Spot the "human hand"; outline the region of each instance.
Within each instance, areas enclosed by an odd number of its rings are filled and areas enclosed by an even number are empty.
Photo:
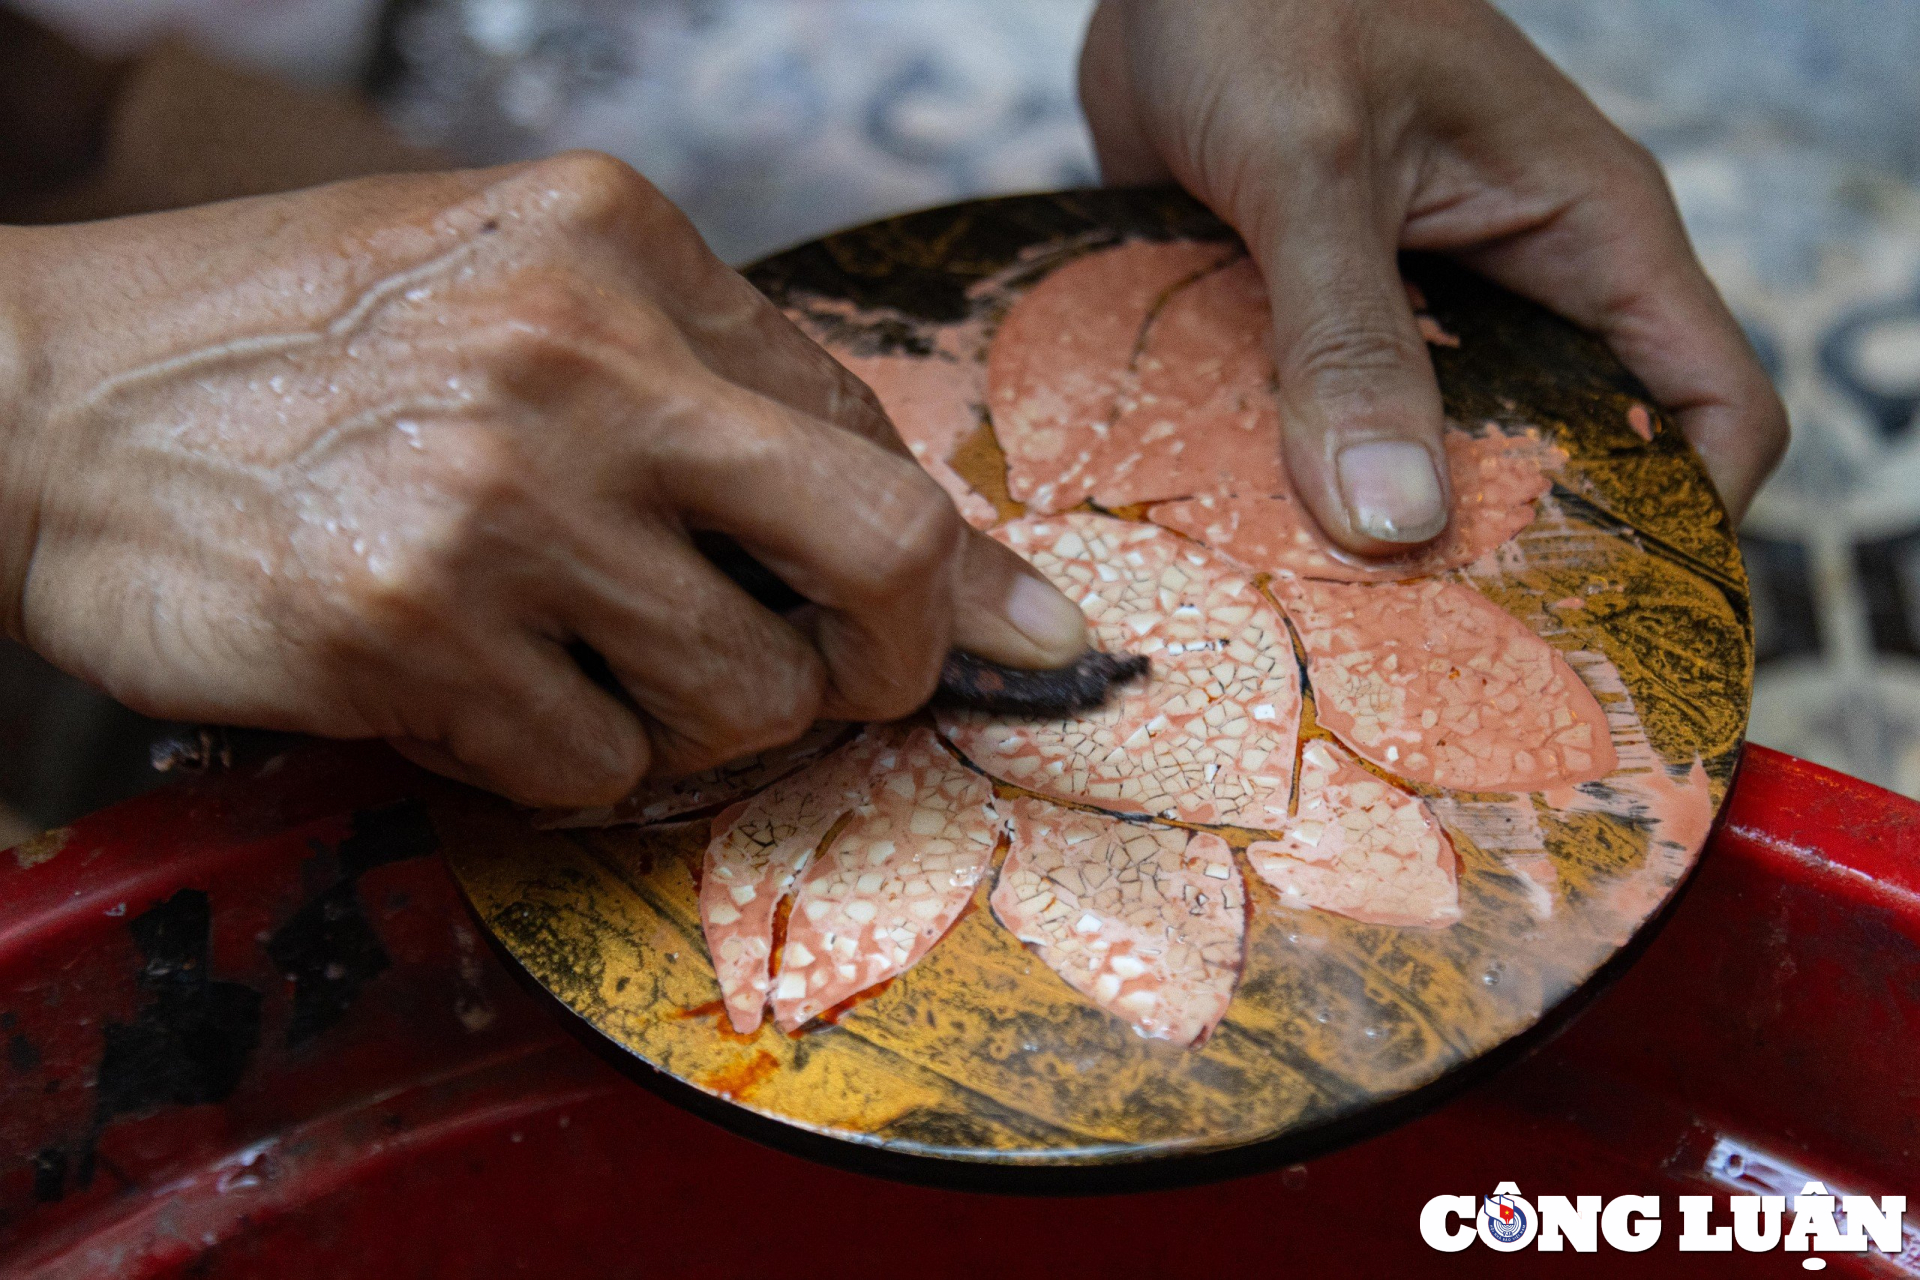
[[[682,773],[794,738],[817,718],[894,718],[925,701],[951,644],[1014,666],[1059,664],[1085,646],[1080,612],[1002,545],[969,529],[900,443],[871,393],[707,250],[681,214],[631,170],[607,157],[579,154],[501,170],[385,178],[113,222],[0,231],[0,390],[10,390],[0,473],[0,620],[43,655],[150,715],[392,740],[420,763],[537,805],[607,803],[648,773]],[[766,611],[693,550],[691,531],[726,532],[817,606],[794,623]],[[589,682],[566,650],[580,641],[605,657],[632,706]]]
[[[1735,321],[1695,259],[1657,162],[1616,128],[1485,0],[1103,0],[1091,22],[1081,61],[1081,94],[1106,179],[1123,184],[1177,179],[1242,233],[1271,290],[1285,460],[1299,492],[1331,539],[1358,553],[1389,554],[1440,533],[1447,511],[1440,396],[1396,268],[1396,250],[1439,250],[1600,335],[1675,418],[1697,450],[1736,523],[1786,446],[1784,409]]]

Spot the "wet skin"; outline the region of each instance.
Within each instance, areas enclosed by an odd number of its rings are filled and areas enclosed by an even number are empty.
[[[868,391],[709,252],[680,213],[627,166],[583,153],[504,170],[360,180],[304,193],[70,227],[8,230],[0,239],[9,285],[11,422],[4,481],[6,625],[44,654],[146,713],[390,739],[421,762],[535,804],[611,801],[649,771],[686,772],[794,737],[817,718],[891,718],[924,703],[951,645],[1022,667],[1065,662],[1085,645],[1080,615],[1005,547],[967,528],[942,490],[912,461]],[[690,530],[728,533],[817,606],[794,622],[759,606],[691,546]],[[602,654],[631,701],[590,683],[566,651],[580,641]]]

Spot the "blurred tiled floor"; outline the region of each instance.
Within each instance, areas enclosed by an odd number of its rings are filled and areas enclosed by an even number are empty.
[[[1788,404],[1796,436],[1787,460],[1759,498],[1742,529],[1761,645],[1750,738],[1920,797],[1920,439],[1913,430],[1920,401],[1920,75],[1920,3],[1908,0],[1607,0],[1510,0],[1506,7],[1615,117],[1661,155],[1706,266],[1752,334]]]
[[[1792,454],[1756,505],[1744,534],[1761,642],[1752,738],[1920,796],[1920,275],[1920,0],[1506,0],[1504,7],[1619,121],[1665,160],[1700,251],[1772,367],[1796,422]],[[538,154],[563,146],[596,146],[626,157],[682,204],[722,254],[739,262],[849,223],[976,194],[1089,183],[1094,167],[1072,93],[1073,55],[1091,0],[396,0],[375,75],[390,116],[416,134],[477,162]],[[133,785],[150,725],[106,711],[68,687],[50,695],[70,745],[38,740],[28,761],[0,761],[0,792],[50,822]],[[231,48],[313,74],[315,42],[282,38],[314,24],[282,11],[331,9],[341,22],[372,11],[368,0],[116,0],[134,10],[190,16]],[[106,7],[97,0],[30,0],[42,12]],[[270,9],[278,28],[250,42],[241,26]]]

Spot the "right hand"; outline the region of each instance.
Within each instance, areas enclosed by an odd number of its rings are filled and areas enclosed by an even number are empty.
[[[1398,554],[1439,534],[1449,519],[1441,395],[1395,261],[1400,250],[1441,251],[1598,334],[1674,416],[1737,522],[1789,439],[1786,412],[1742,331],[1697,260],[1657,162],[1617,129],[1488,0],[1101,0],[1090,25],[1081,61],[1081,93],[1106,180],[1126,184],[1177,179],[1242,233],[1271,291],[1284,455],[1293,486],[1331,540],[1360,555]]]
[[[0,386],[13,371],[0,467],[0,604],[9,633],[138,710],[152,715],[390,740],[423,765],[536,805],[603,804],[649,773],[679,774],[794,738],[818,717],[890,719],[926,699],[951,644],[1015,666],[1067,662],[1086,642],[1079,611],[1008,550],[965,526],[940,488],[914,464],[870,392],[709,251],[676,208],[623,164],[585,153],[499,170],[362,180],[304,192],[78,226],[0,231]],[[727,532],[819,607],[795,624],[764,610],[692,549],[689,530]],[[579,640],[605,656],[633,706],[589,682],[566,651]]]

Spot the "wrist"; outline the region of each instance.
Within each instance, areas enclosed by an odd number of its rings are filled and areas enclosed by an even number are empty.
[[[40,520],[42,436],[36,377],[39,323],[31,303],[30,265],[45,249],[32,243],[45,234],[32,229],[0,226],[0,632],[15,640],[24,640],[23,599]]]

